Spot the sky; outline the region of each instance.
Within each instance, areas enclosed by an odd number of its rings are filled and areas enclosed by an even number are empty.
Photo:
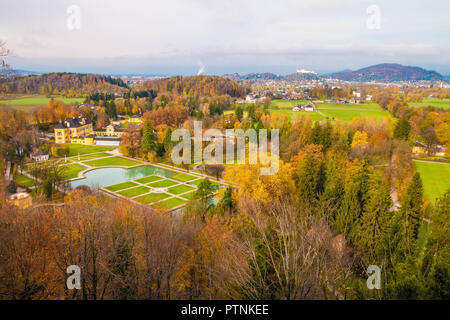
[[[353,70],[380,63],[395,63],[418,66],[450,75],[450,1],[446,0],[338,0],[120,0],[3,0],[0,15],[0,40],[5,40],[12,54],[7,60],[13,68],[44,72],[56,71],[119,74],[191,75],[199,73],[210,74],[265,72],[287,75],[299,69],[313,70],[321,74],[349,69]]]

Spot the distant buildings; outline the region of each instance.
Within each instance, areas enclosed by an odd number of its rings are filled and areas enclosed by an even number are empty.
[[[299,104],[295,105],[292,111],[316,111],[316,109],[315,105],[311,103],[309,103],[302,105],[303,104]]]

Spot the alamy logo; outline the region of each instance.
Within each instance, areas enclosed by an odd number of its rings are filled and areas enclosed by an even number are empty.
[[[370,5],[367,9],[366,11],[368,15],[369,15],[367,20],[366,21],[366,25],[368,29],[373,30],[380,29],[381,27],[381,10],[379,6],[377,5]]]
[[[70,30],[79,30],[81,26],[81,10],[79,6],[77,5],[71,5],[67,8],[67,12],[68,16],[66,22],[67,28]]]
[[[367,269],[367,274],[368,272],[369,276],[366,283],[369,290],[377,289],[377,290],[381,289],[381,268],[375,265],[370,265]]]
[[[201,121],[194,121],[194,138],[191,135],[188,129],[177,129],[172,132],[172,141],[182,141],[173,148],[171,157],[174,164],[199,164],[203,163],[226,164],[246,164],[246,146],[248,146],[248,160],[249,164],[262,164],[260,171],[261,175],[266,175],[277,174],[279,167],[279,129],[270,129],[270,151],[268,147],[268,129],[249,129],[245,131],[241,129],[227,129],[224,135],[219,129],[208,129],[203,133]],[[203,142],[210,142],[203,150]],[[192,141],[194,154],[192,159]],[[225,162],[224,159],[224,143],[225,145]]]
[[[67,274],[71,274],[70,275],[67,279],[66,284],[68,289],[71,290],[77,289],[77,290],[81,289],[81,270],[79,266],[75,265],[72,265],[67,267]]]

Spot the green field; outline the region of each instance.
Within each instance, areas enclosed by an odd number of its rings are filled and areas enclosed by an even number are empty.
[[[193,192],[186,193],[180,196],[182,197],[189,200],[193,199],[195,192],[196,191],[191,191]]]
[[[157,203],[153,206],[169,209],[185,204],[187,201],[177,198],[174,197]]]
[[[152,175],[150,176],[135,180],[135,181],[143,184],[147,184],[153,182],[158,181],[164,178],[154,175]]]
[[[429,98],[423,98],[423,101],[421,102],[409,102],[408,105],[410,106],[417,107],[432,106],[439,107],[445,109],[450,109],[450,98],[445,99]]]
[[[180,173],[172,177],[171,178],[185,182],[197,179],[198,177],[187,174]]]
[[[8,106],[16,109],[23,110],[27,111],[35,107],[39,106],[43,106],[47,104],[52,98],[48,98],[43,96],[21,96],[14,99],[0,100],[0,106]],[[75,103],[75,104],[84,102],[84,98],[73,98],[59,97],[55,97],[52,99],[61,101],[66,104]]]
[[[415,160],[416,169],[420,174],[423,182],[424,188],[424,194],[434,203],[435,199],[443,195],[450,187],[450,163],[444,163],[425,161],[421,161]]]
[[[141,163],[130,159],[119,157],[110,157],[108,158],[103,158],[95,160],[83,162],[85,164],[93,167],[114,166],[118,166],[129,167],[134,166],[139,164]]]
[[[144,194],[150,192],[150,188],[148,188],[143,186],[139,186],[137,187],[118,192],[117,193],[121,195],[129,198]]]
[[[65,165],[66,168],[63,174],[65,180],[66,179],[70,179],[77,178],[79,173],[80,172],[86,169],[86,167],[79,164],[67,164],[69,165]]]
[[[365,117],[366,118],[374,118],[378,121],[382,119],[386,118],[391,115],[382,109],[379,105],[374,103],[354,104],[342,104],[324,103],[316,104],[318,110],[329,117],[334,120],[340,120],[348,122],[355,118]]]
[[[129,188],[136,186],[138,185],[134,182],[128,181],[126,182],[121,183],[106,187],[104,188],[106,189],[113,192],[118,191]]]
[[[16,177],[16,183],[17,183],[22,186],[27,187],[29,188],[34,186],[35,185],[35,181],[32,179],[22,174],[17,174]]]
[[[177,184],[178,183],[170,180],[163,180],[161,181],[160,181],[149,184],[152,188],[163,188],[172,186]]]
[[[87,154],[108,151],[115,149],[115,147],[105,146],[92,146],[88,145],[72,144],[68,144],[69,146],[69,155],[70,157],[75,156]],[[79,159],[76,157],[75,160]]]
[[[172,194],[177,195],[182,193],[186,193],[186,192],[194,190],[195,188],[193,187],[182,184],[183,185],[179,185],[169,188],[167,191]]]
[[[145,204],[149,204],[157,201],[165,199],[170,197],[170,195],[163,193],[150,193],[143,196],[135,198],[134,200]]]
[[[107,157],[112,155],[108,153],[95,153],[97,154],[92,154],[81,156],[80,156],[79,160],[77,155],[73,158],[73,160],[82,161],[92,160],[95,159]]]

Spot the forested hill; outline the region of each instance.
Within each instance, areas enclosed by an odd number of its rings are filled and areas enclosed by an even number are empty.
[[[122,93],[128,91],[126,84],[120,79],[109,76],[93,74],[65,73],[50,73],[46,74],[22,76],[18,75],[10,79],[0,82],[0,93],[29,94],[60,95],[73,96],[77,96],[99,92],[115,93],[116,92]]]
[[[328,76],[331,78],[349,81],[383,81],[387,82],[394,81],[407,81],[430,80],[445,80],[445,78],[437,72],[423,69],[419,67],[405,66],[398,64],[390,64],[386,63],[384,64],[380,64],[353,71],[334,73]]]
[[[250,91],[249,87],[240,84],[235,81],[217,76],[205,76],[202,75],[196,76],[185,77],[179,76],[148,81],[143,85],[147,89],[153,89],[160,93],[169,93],[177,95],[190,95],[211,96],[228,95],[232,97],[242,97]]]

